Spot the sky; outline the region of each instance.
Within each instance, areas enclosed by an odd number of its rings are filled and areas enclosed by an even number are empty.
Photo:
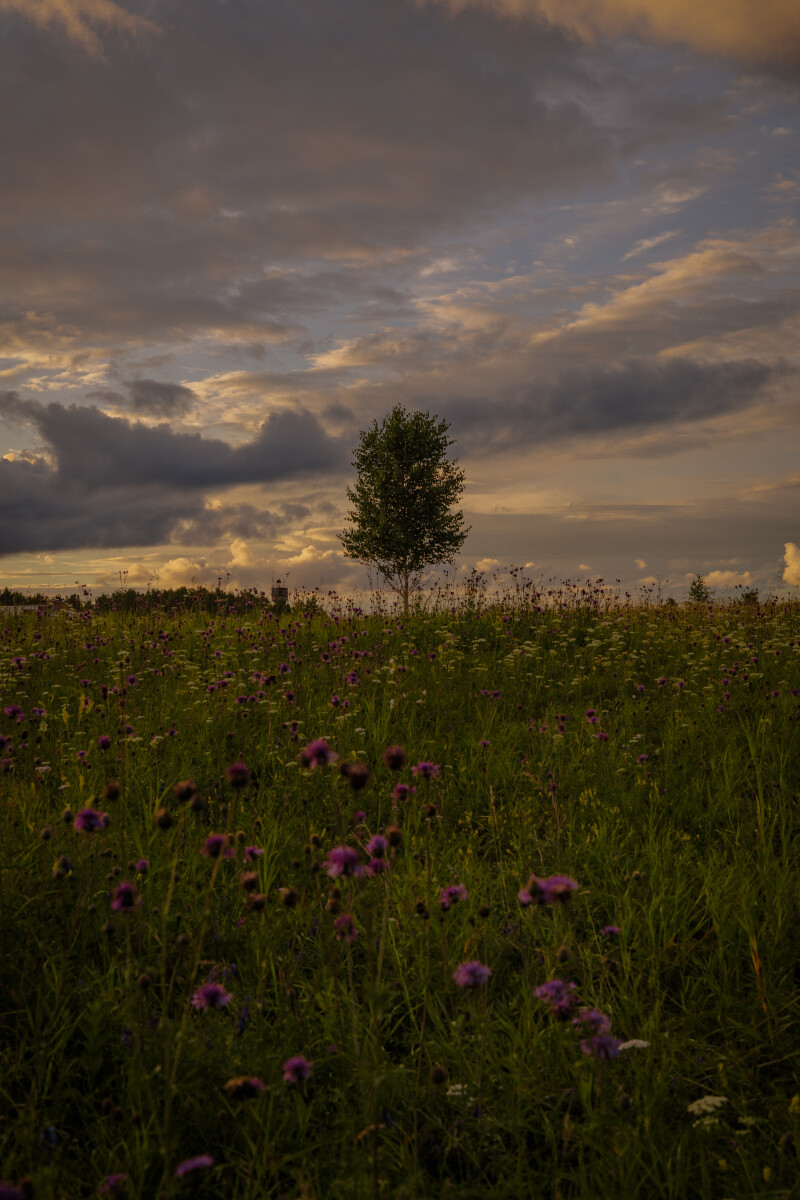
[[[723,596],[738,586],[782,593],[800,586],[800,7],[795,0],[285,0],[0,0],[0,587],[62,588],[202,584],[266,588],[279,577],[295,588],[353,592],[368,578],[341,550],[358,435],[399,403],[446,419],[465,481],[462,507],[470,532],[451,571],[457,580],[476,568],[502,581],[513,564],[536,580],[601,578],[682,598],[698,572]]]

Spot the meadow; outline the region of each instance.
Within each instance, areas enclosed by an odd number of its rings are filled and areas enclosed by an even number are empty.
[[[217,599],[212,613],[146,596],[128,605],[5,614],[0,625],[1,964],[0,972],[0,1198],[84,1197],[395,1198],[796,1197],[800,1127],[800,605],[796,601],[699,606],[615,601],[600,587],[445,602],[405,617],[389,606],[366,612],[332,597],[273,613],[262,598]]]

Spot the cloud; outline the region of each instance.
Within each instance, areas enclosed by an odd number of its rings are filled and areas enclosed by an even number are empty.
[[[791,586],[800,586],[800,547],[796,544],[788,541],[785,545],[785,567],[782,574],[782,578],[784,582]]]
[[[130,408],[137,414],[169,418],[187,414],[196,406],[197,395],[186,385],[167,383],[144,378],[123,381],[127,395],[111,390],[100,390],[87,392],[88,399],[99,400],[115,409]]]
[[[752,577],[750,571],[738,572],[731,570],[714,570],[704,577],[707,584],[712,587],[733,587],[738,585],[747,586],[752,582]]]
[[[455,12],[477,7],[487,9],[503,17],[529,19],[564,30],[572,36],[592,42],[597,37],[622,37],[631,35],[660,44],[682,44],[696,51],[721,55],[750,63],[771,64],[797,63],[800,59],[800,11],[795,0],[772,0],[767,6],[755,0],[706,0],[702,5],[690,0],[433,0]]]
[[[136,38],[159,33],[159,27],[153,22],[141,16],[131,14],[112,0],[0,0],[0,13],[19,15],[42,28],[55,27],[61,30],[94,58],[104,59],[103,43],[93,27],[98,25],[112,32]]]
[[[265,484],[318,472],[342,469],[346,457],[342,442],[327,435],[316,418],[304,410],[272,412],[251,441],[236,447],[194,434],[175,433],[166,425],[150,427],[121,418],[109,417],[94,408],[28,403],[12,392],[0,397],[0,412],[15,421],[28,420],[43,441],[48,456],[0,461],[0,508],[5,518],[0,535],[0,554],[67,548],[156,545],[175,537],[185,544],[191,536],[220,534],[238,525],[240,539],[248,529],[260,535],[273,529],[278,518],[245,505],[217,512],[206,508],[205,497],[210,491],[250,483]]]
[[[681,230],[675,230],[662,233],[653,237],[641,239],[635,243],[633,247],[622,256],[622,261],[625,261],[640,254],[648,251],[679,234]]]
[[[641,570],[645,569],[647,564],[642,558],[635,559],[635,563],[638,569]]]

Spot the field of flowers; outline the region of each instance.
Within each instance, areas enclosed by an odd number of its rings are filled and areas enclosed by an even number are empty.
[[[258,598],[208,614],[145,600],[130,610],[7,614],[0,622],[1,967],[0,981],[0,1198],[60,1197],[403,1198],[796,1197],[800,1127],[800,604],[610,605],[574,594],[565,603],[463,604],[410,615],[310,604],[273,614]]]

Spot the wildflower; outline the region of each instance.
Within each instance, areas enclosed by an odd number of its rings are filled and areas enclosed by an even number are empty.
[[[121,791],[120,785],[115,781],[109,781],[106,785],[103,795],[107,801],[113,801],[119,798]]]
[[[544,881],[546,892],[546,902],[550,904],[564,904],[568,902],[574,892],[578,890],[579,884],[569,876],[557,874]]]
[[[174,1173],[177,1178],[181,1178],[198,1170],[206,1169],[214,1165],[215,1160],[211,1155],[205,1154],[201,1154],[185,1160],[179,1164]]]
[[[249,782],[251,777],[251,773],[248,767],[242,762],[237,762],[229,765],[226,769],[226,779],[229,785],[235,789],[240,789],[246,786]]]
[[[583,1007],[579,1009],[578,1015],[572,1018],[572,1024],[577,1027],[586,1035],[606,1033],[610,1030],[610,1017],[596,1009]]]
[[[74,820],[74,828],[80,832],[91,833],[106,828],[109,822],[108,814],[101,813],[92,808],[83,808],[77,815]]]
[[[371,837],[366,846],[366,851],[370,856],[378,858],[384,858],[386,854],[389,844],[385,836],[377,834]]]
[[[99,1188],[99,1194],[112,1196],[121,1194],[124,1184],[128,1177],[126,1173],[119,1172],[108,1175]],[[2,1191],[0,1191],[0,1200],[2,1200]]]
[[[5,715],[10,718],[15,719],[18,724],[23,722],[25,718],[25,712],[19,705],[13,704],[3,709]]]
[[[603,927],[600,931],[601,936],[608,937],[618,937],[622,932],[621,928],[612,924],[610,924]]]
[[[199,1011],[204,1011],[213,1008],[221,1008],[227,1006],[233,998],[232,994],[225,992],[223,987],[215,983],[207,983],[196,990],[192,997],[192,1005]]]
[[[455,970],[452,977],[457,986],[472,989],[477,989],[486,983],[491,973],[491,969],[475,960],[462,963]]]
[[[607,1060],[618,1057],[621,1040],[605,1032],[580,1040],[580,1046],[583,1053],[599,1060]]]
[[[264,850],[254,845],[245,847],[244,856],[244,862],[253,862],[264,855]]]
[[[301,1055],[288,1058],[283,1065],[283,1081],[289,1084],[296,1085],[306,1082],[311,1076],[314,1064]]]
[[[576,1003],[576,998],[573,994],[577,986],[574,982],[566,982],[560,979],[552,979],[534,989],[534,996],[548,1005],[551,1015],[562,1022],[568,1019]]]
[[[644,753],[637,756],[637,763],[642,764],[648,761],[648,755]]]
[[[385,764],[390,770],[395,771],[400,770],[405,765],[406,757],[405,749],[397,744],[386,748],[383,753],[382,757]]]
[[[135,867],[138,873],[145,875],[149,870],[150,864],[147,859],[142,858],[135,863]]]
[[[325,739],[317,739],[308,743],[304,750],[300,753],[299,760],[301,765],[312,769],[318,766],[328,765],[336,761],[340,756],[329,748]]]
[[[201,849],[200,853],[209,858],[218,858],[222,852],[223,857],[228,858],[233,857],[234,852],[232,847],[228,844],[226,835],[222,834],[211,834],[206,839]]]
[[[366,812],[362,810],[356,810],[351,817],[351,822],[353,826],[363,825],[366,821]]]
[[[111,738],[107,735],[100,735],[97,740],[97,745],[100,750],[105,750],[111,747],[112,743]]]
[[[694,1116],[703,1116],[715,1113],[720,1109],[728,1102],[727,1098],[723,1096],[708,1095],[700,1098],[687,1106],[687,1111]]]
[[[448,911],[452,904],[467,899],[468,895],[467,888],[462,884],[456,884],[441,889],[440,895],[439,906],[442,911]]]
[[[644,1049],[649,1048],[651,1044],[649,1041],[642,1039],[631,1039],[620,1044],[618,1048],[620,1052],[629,1050],[630,1049]]]
[[[384,858],[372,857],[365,868],[365,873],[371,877],[382,874],[390,869],[390,863]]]
[[[112,910],[118,912],[125,912],[130,911],[136,907],[138,896],[136,887],[130,882],[122,881],[115,890],[112,905]]]
[[[340,773],[347,781],[352,789],[356,791],[363,789],[369,781],[370,776],[370,772],[368,768],[365,764],[358,762],[346,763],[342,763],[340,767]]]
[[[196,782],[192,779],[187,779],[176,782],[173,786],[173,794],[179,802],[190,801],[197,791]]]
[[[363,874],[363,867],[359,864],[357,851],[351,847],[342,845],[333,848],[329,851],[325,864],[329,877],[346,876],[356,876]]]
[[[240,875],[240,884],[245,892],[251,892],[255,891],[259,883],[259,876],[257,872],[242,872]]]
[[[403,783],[398,783],[394,788],[392,794],[393,798],[398,801],[402,801],[407,804],[412,794],[416,793],[416,788],[415,788]]]
[[[416,777],[427,779],[440,776],[441,765],[428,762],[420,762],[411,768],[412,774]]]
[[[357,940],[358,932],[351,915],[342,913],[334,921],[335,936],[338,941],[345,941],[349,943],[353,943]]]
[[[230,1078],[224,1085],[223,1089],[230,1100],[238,1101],[253,1098],[265,1090],[265,1084],[257,1077],[243,1077]]]
[[[340,703],[340,697],[336,694],[332,694],[330,700],[330,704],[334,707],[338,707]]]
[[[483,748],[489,747],[490,743],[487,739],[483,739],[479,741],[478,745]]]

